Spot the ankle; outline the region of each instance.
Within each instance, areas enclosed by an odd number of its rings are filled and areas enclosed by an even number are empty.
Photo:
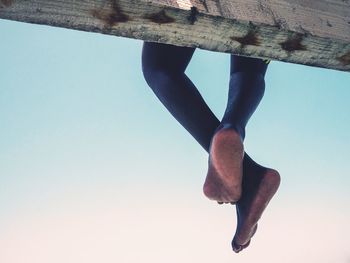
[[[240,135],[242,142],[244,141],[245,135],[245,128],[240,127],[242,126],[231,124],[233,123],[221,123],[217,128],[215,131],[215,133],[216,133],[221,130],[232,129]]]

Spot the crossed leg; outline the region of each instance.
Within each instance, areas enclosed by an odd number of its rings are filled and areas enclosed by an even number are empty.
[[[263,85],[265,72],[253,75],[244,71],[246,67],[253,69],[252,65],[264,66],[260,60],[245,58],[232,57],[231,64],[231,74],[228,105],[222,121],[218,120],[209,108],[194,85],[184,72],[191,59],[195,49],[155,43],[145,42],[142,53],[142,67],[145,79],[158,98],[175,118],[197,141],[209,154],[209,165],[208,174],[204,186],[204,193],[209,198],[221,202],[237,202],[236,208],[238,217],[238,222],[235,236],[232,242],[233,250],[237,252],[249,245],[250,240],[256,231],[257,222],[268,203],[278,188],[279,182],[279,175],[276,171],[261,166],[254,162],[248,155],[243,152],[243,141],[245,134],[245,125],[259,103],[262,96],[264,87],[254,90],[254,86],[258,84]],[[242,169],[244,173],[242,187]],[[244,191],[241,197],[241,187]]]
[[[204,186],[204,191],[209,198],[216,200],[215,193],[220,190],[224,194],[224,198],[223,202],[236,202],[240,199],[242,186],[242,164],[244,153],[243,146],[243,142],[245,135],[245,127],[249,119],[257,107],[263,97],[265,86],[264,76],[268,65],[262,60],[231,55],[230,79],[227,106],[223,118],[212,139],[209,152],[209,167],[207,177]],[[219,187],[222,185],[226,187]]]

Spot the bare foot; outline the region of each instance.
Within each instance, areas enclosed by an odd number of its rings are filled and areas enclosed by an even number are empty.
[[[224,128],[216,132],[211,143],[209,157],[209,166],[207,176],[203,188],[204,194],[210,199],[220,202],[237,202],[241,196],[242,186],[242,176],[243,158],[244,154],[243,145],[240,135],[233,129]]]
[[[268,204],[278,189],[280,182],[280,176],[278,172],[272,169],[265,168],[256,164],[254,165],[244,165],[243,193],[241,198],[236,205],[237,217],[237,226],[235,235],[232,242],[232,248],[237,253],[249,246],[251,240],[257,229],[257,223]],[[251,158],[250,160],[244,163],[250,162]]]

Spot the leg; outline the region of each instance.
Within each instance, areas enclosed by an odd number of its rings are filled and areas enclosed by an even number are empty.
[[[239,252],[248,246],[252,237],[255,233],[257,229],[257,223],[266,207],[279,187],[280,181],[280,177],[277,171],[263,167],[254,162],[250,157],[246,155],[243,162],[244,179],[242,186],[242,195],[236,206],[237,218],[237,226],[235,235],[232,243],[232,247],[235,252]],[[222,121],[221,126],[238,133],[242,141],[245,136],[245,127],[249,119],[257,107],[263,96],[265,87],[264,78],[268,64],[262,60],[250,58],[231,56],[231,69],[229,97],[226,111]]]
[[[267,65],[264,61],[258,59],[242,57],[231,55],[231,61],[230,80],[227,107],[221,123],[212,139],[210,150],[209,163],[209,167],[205,187],[208,196],[212,196],[216,191],[218,182],[222,185],[226,193],[226,202],[235,202],[239,200],[242,190],[242,163],[244,154],[243,145],[243,140],[245,136],[245,127],[249,119],[257,107],[264,93],[265,84],[264,81]]]
[[[280,182],[280,176],[277,171],[263,167],[253,161],[249,156],[245,155],[243,164],[244,176],[242,188],[243,188],[241,199],[236,203],[237,223],[236,232],[232,241],[232,248],[237,253],[248,246],[252,237],[255,233],[257,229],[257,223],[268,204],[278,189]]]
[[[194,49],[186,48],[180,48],[173,46],[145,42],[143,47],[142,60],[143,73],[147,82],[157,96],[172,114],[190,133],[209,154],[210,143],[215,131],[220,125],[219,121],[208,107],[193,84],[184,73],[185,70],[192,56]],[[273,190],[267,190],[271,193],[266,195],[262,189],[265,189],[268,184],[264,183],[270,181],[271,174],[279,180],[279,174],[273,170],[263,167],[254,162],[246,153],[244,156],[244,173],[242,202],[238,202],[237,206],[238,222],[235,238],[232,243],[233,249],[237,252],[248,245],[252,234],[251,229],[256,229],[256,221],[261,215],[266,205],[273,195]],[[277,183],[271,185],[277,190],[278,185]],[[220,191],[216,194],[220,197]],[[255,218],[253,221],[248,218]],[[261,189],[260,185],[265,186]],[[247,183],[245,178],[248,178]]]
[[[148,84],[163,104],[175,118],[198,142],[208,152],[211,137],[220,122],[218,120],[209,108],[194,85],[184,72],[187,66],[190,61],[195,50],[194,48],[179,47],[175,46],[148,42],[144,42],[142,53],[142,67],[144,76]]]
[[[267,63],[260,59],[250,58],[231,55],[230,80],[227,106],[221,123],[222,127],[233,128],[238,133],[242,140],[245,138],[245,127],[249,119],[256,109],[264,94],[265,88],[265,83],[264,79],[268,65]]]
[[[211,111],[194,85],[184,72],[194,52],[193,48],[176,47],[176,46],[144,42],[142,60],[142,64],[144,76],[148,84],[163,104],[170,112],[181,124],[201,145],[208,152],[212,136],[219,125],[219,121]],[[209,198],[218,201],[228,201],[233,199],[230,197],[231,189],[229,185],[222,183],[221,178],[212,176],[204,183],[204,193]]]

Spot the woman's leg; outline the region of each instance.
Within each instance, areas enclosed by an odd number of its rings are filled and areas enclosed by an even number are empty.
[[[242,182],[243,166],[242,162],[244,157],[243,140],[245,136],[245,127],[249,119],[257,107],[263,96],[265,87],[264,78],[267,68],[267,64],[261,59],[242,57],[231,55],[231,63],[229,89],[227,106],[221,122],[211,142],[208,173],[204,188],[210,197],[216,190],[216,181],[221,182],[223,191],[226,193],[224,201],[231,202],[235,202],[239,200],[242,192]]]
[[[219,121],[207,105],[200,94],[197,89],[185,73],[186,68],[195,50],[194,48],[180,47],[169,45],[155,43],[145,42],[143,47],[142,58],[142,67],[145,78],[148,84],[162,103],[177,120],[201,145],[209,153],[211,139],[220,123]],[[225,182],[218,176],[207,177],[203,188],[205,195],[210,199],[223,202],[238,201],[231,196],[235,192],[230,183]]]
[[[195,48],[180,47],[158,43],[144,42],[142,53],[142,68],[145,79],[148,84],[162,103],[182,126],[188,131],[207,152],[209,151],[209,144],[215,130],[219,124],[219,121],[207,105],[200,94],[197,89],[185,73],[186,68],[190,61],[195,50]]]
[[[220,123],[208,107],[196,88],[185,74],[185,70],[195,50],[191,48],[184,48],[168,45],[145,42],[143,47],[142,56],[142,67],[145,79],[154,92],[164,105],[170,112],[198,142],[209,154],[210,143],[214,134]],[[247,246],[252,235],[252,230],[256,229],[257,220],[253,220],[247,221],[246,218],[259,218],[268,202],[272,198],[273,192],[268,190],[266,195],[264,190],[271,184],[272,179],[279,178],[278,173],[273,170],[260,166],[245,153],[243,164],[244,170],[244,174],[242,202],[240,201],[237,206],[238,222],[235,237],[232,243],[233,249],[237,252]],[[212,193],[215,197],[210,197],[218,201],[223,201],[220,190],[221,184],[215,177],[213,182],[208,183],[215,186],[217,191]]]
[[[245,127],[249,119],[255,111],[263,96],[265,88],[265,83],[264,79],[268,64],[265,60],[236,56],[232,55],[231,58],[230,81],[227,107],[219,129],[213,140],[221,134],[221,137],[227,136],[236,138],[236,142],[241,148],[241,143],[245,136]],[[254,235],[257,229],[257,223],[266,207],[279,187],[280,179],[278,172],[272,169],[267,169],[255,163],[250,157],[246,155],[243,162],[244,177],[242,187],[242,195],[236,206],[237,218],[237,229],[232,243],[232,247],[235,252],[239,252],[249,245],[251,237]],[[237,148],[233,139],[231,143],[233,149]]]
[[[222,126],[230,127],[236,130],[239,134],[242,140],[245,138],[245,127],[249,119],[256,109],[264,94],[265,88],[265,81],[264,79],[268,65],[265,61],[258,59],[231,55],[230,79],[227,106],[223,117],[221,123]]]
[[[253,161],[250,157],[245,154],[243,165],[243,172],[244,170],[242,189],[242,196],[236,205],[237,221],[236,231],[232,243],[233,250],[238,253],[249,245],[250,241],[257,229],[258,222],[268,204],[278,189],[280,182],[280,174],[275,170],[261,166]]]

